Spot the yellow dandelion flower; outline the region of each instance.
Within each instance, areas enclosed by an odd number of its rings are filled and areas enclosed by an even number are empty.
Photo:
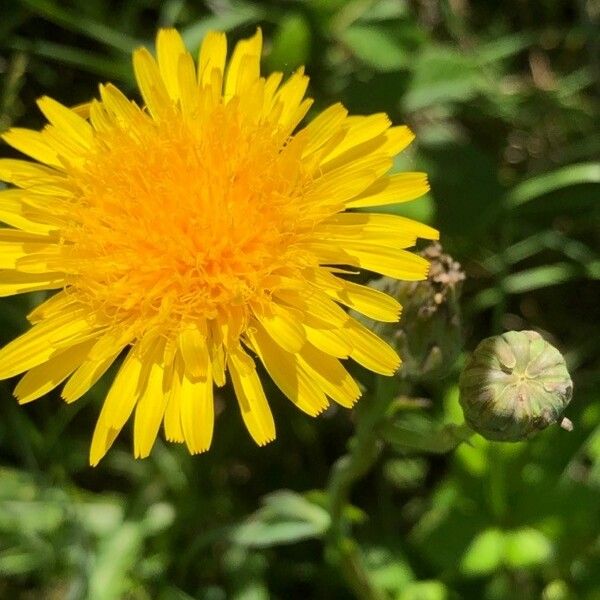
[[[246,427],[259,446],[275,439],[275,424],[256,369],[259,361],[282,392],[299,408],[313,417],[325,410],[330,400],[351,408],[361,391],[340,360],[350,358],[376,373],[392,375],[400,362],[392,349],[348,314],[343,306],[382,321],[397,321],[401,306],[389,296],[341,277],[362,268],[399,279],[418,280],[426,277],[427,261],[406,251],[419,237],[437,239],[435,229],[398,216],[348,210],[406,201],[422,195],[429,189],[424,173],[388,174],[395,156],[414,139],[407,126],[391,126],[387,115],[350,116],[340,103],[329,107],[304,128],[296,131],[313,101],[304,98],[308,80],[301,68],[282,83],[282,73],[260,77],[261,31],[237,44],[226,66],[226,36],[209,32],[202,44],[196,65],[175,29],[158,31],[156,60],[145,47],[134,52],[133,65],[144,106],[128,100],[114,85],[100,85],[98,100],[72,110],[45,96],[38,103],[49,124],[41,131],[13,128],[3,135],[4,141],[37,161],[0,159],[0,179],[17,186],[0,192],[0,220],[10,227],[0,228],[0,296],[39,290],[60,290],[28,315],[33,327],[0,350],[0,379],[25,373],[14,391],[21,404],[32,401],[64,382],[61,394],[67,403],[80,399],[122,353],[126,354],[103,404],[91,444],[90,462],[97,465],[133,413],[134,456],[148,457],[162,422],[167,440],[185,442],[191,454],[208,450],[213,433],[213,385],[223,386],[229,377]]]

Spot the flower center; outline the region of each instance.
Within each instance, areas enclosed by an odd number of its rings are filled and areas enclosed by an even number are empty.
[[[184,322],[215,318],[220,311],[242,306],[247,315],[248,305],[268,298],[269,284],[275,274],[293,274],[306,258],[297,245],[315,223],[302,207],[302,197],[310,178],[303,170],[300,158],[301,144],[283,144],[271,126],[246,121],[234,105],[218,106],[209,117],[193,121],[176,113],[171,120],[157,122],[144,115],[132,125],[111,128],[98,134],[94,149],[81,165],[70,169],[76,195],[75,218],[64,234],[66,257],[73,266],[71,290],[106,318],[137,320],[144,331],[153,326],[175,330]]]

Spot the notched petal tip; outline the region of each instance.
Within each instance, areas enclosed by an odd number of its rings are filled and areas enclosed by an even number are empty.
[[[272,437],[270,435],[269,437],[259,441],[260,440],[255,439],[256,444],[260,447],[264,447],[273,442],[276,440],[276,434],[273,434]]]

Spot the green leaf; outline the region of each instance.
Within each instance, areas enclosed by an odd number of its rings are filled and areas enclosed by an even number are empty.
[[[369,22],[389,20],[405,17],[409,14],[410,10],[408,3],[401,0],[377,0],[373,3],[368,3],[366,6],[367,10],[362,13],[359,20],[362,22]]]
[[[406,50],[402,48],[395,35],[380,27],[367,25],[353,25],[345,30],[340,36],[340,41],[345,44],[354,56],[367,65],[375,70],[384,72],[397,70],[406,67],[409,61],[409,56]]]
[[[123,507],[119,504],[115,502],[103,501],[93,501],[75,505],[77,517],[86,530],[99,537],[109,536],[112,532],[116,531],[123,521],[124,513]]]
[[[327,527],[329,524],[329,514],[324,508],[312,502],[305,497],[295,492],[288,490],[280,490],[267,495],[263,500],[265,507],[263,512],[274,516],[301,519],[314,523],[322,527]]]
[[[546,564],[553,554],[553,549],[552,544],[546,536],[539,531],[532,528],[523,528],[518,530],[506,533],[505,540],[504,559],[507,566],[518,568],[529,568]]]
[[[300,13],[287,15],[281,20],[273,37],[271,51],[268,57],[268,65],[270,70],[277,71],[289,72],[302,65],[306,64],[309,58],[311,42],[311,33],[309,24]]]
[[[116,532],[103,539],[91,571],[88,592],[88,597],[98,600],[118,600],[123,598],[127,583],[127,577],[137,562],[141,553],[143,538],[142,526],[138,523],[132,522],[126,522]]]
[[[600,261],[591,261],[584,265],[564,262],[532,268],[508,275],[502,280],[500,288],[495,287],[484,289],[473,298],[469,310],[478,311],[486,309],[500,302],[504,294],[518,294],[556,285],[580,278],[587,278],[591,280],[600,280]]]
[[[20,548],[11,548],[0,552],[0,575],[4,577],[9,576],[14,576],[25,575],[34,572],[41,567],[42,559],[42,555],[38,549],[31,551],[24,550]]]
[[[411,111],[420,110],[434,105],[455,102],[463,102],[473,98],[482,86],[481,74],[474,59],[450,46],[429,46],[415,59],[413,66],[414,74],[407,93],[403,99],[404,109]]]
[[[243,546],[256,548],[269,547],[284,544],[289,544],[308,539],[319,537],[324,532],[311,523],[298,521],[290,521],[274,522],[258,520],[256,521],[249,521],[238,527],[232,535],[231,539],[236,543]]]
[[[65,64],[101,77],[130,83],[134,80],[129,57],[119,60],[79,48],[42,40],[30,40],[15,38],[10,43],[11,49],[22,51],[54,61]]]
[[[506,204],[510,207],[516,207],[556,190],[579,184],[594,183],[600,183],[600,163],[581,163],[567,166],[548,173],[531,178],[514,187],[506,197]]]
[[[38,534],[50,533],[57,529],[63,523],[64,517],[64,510],[58,502],[46,501],[41,500],[39,501],[4,501],[0,502],[0,531],[15,531],[34,532]]]
[[[185,27],[181,31],[182,37],[187,47],[191,49],[197,48],[206,34],[211,30],[220,31],[228,31],[246,24],[259,21],[264,15],[264,10],[257,5],[253,4],[238,2],[233,2],[225,5],[225,10],[212,16],[201,19]]]
[[[364,551],[364,561],[370,577],[377,588],[385,590],[394,597],[407,587],[414,579],[414,574],[406,558],[396,550],[385,547],[377,546],[375,547],[367,547]]]
[[[463,555],[460,566],[461,571],[466,575],[482,575],[491,573],[495,571],[501,566],[505,553],[506,536],[500,529],[492,528],[484,531],[475,537]]]
[[[397,599],[400,600],[445,600],[449,597],[448,590],[444,584],[438,581],[419,581],[409,583]]]
[[[137,47],[141,45],[141,41],[87,17],[80,12],[76,12],[64,9],[50,0],[18,0],[25,6],[38,15],[64,28],[83,35],[100,43],[125,53],[129,54]]]
[[[477,244],[478,236],[495,225],[505,191],[498,179],[498,170],[495,158],[484,149],[474,142],[466,143],[462,140],[420,145],[425,164],[419,166],[428,173],[436,206],[437,226],[444,236],[457,236],[467,244]]]
[[[288,544],[303,540],[322,536],[328,528],[330,522],[329,513],[323,508],[314,504],[299,494],[286,490],[281,490],[265,497],[263,501],[264,506],[255,513],[245,522],[235,528],[229,537],[234,543],[248,547],[268,547],[283,544]]]
[[[398,451],[405,452],[419,452],[441,454],[454,450],[460,443],[469,439],[473,432],[465,425],[448,424],[440,427],[422,415],[398,415],[382,428],[381,437]]]
[[[551,265],[546,265],[519,272],[506,277],[502,284],[503,289],[509,293],[521,293],[566,282],[572,279],[586,275],[586,271],[577,264],[564,262]],[[588,274],[592,279],[598,267],[593,262],[588,265]]]
[[[522,32],[515,34],[502,37],[482,44],[478,46],[476,58],[479,64],[492,63],[512,56],[526,49],[534,40],[534,36],[528,32]]]

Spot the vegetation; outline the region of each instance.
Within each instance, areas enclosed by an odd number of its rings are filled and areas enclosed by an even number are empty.
[[[387,112],[395,123],[408,123],[418,138],[395,167],[428,171],[433,189],[427,197],[402,206],[402,213],[437,226],[444,248],[466,271],[460,301],[463,342],[442,374],[425,372],[393,381],[355,371],[367,391],[355,411],[332,410],[316,422],[301,414],[271,386],[268,390],[278,426],[277,442],[260,449],[247,437],[227,389],[218,399],[215,441],[209,453],[191,458],[184,447],[158,442],[149,460],[133,460],[126,431],[99,467],[88,467],[88,444],[107,384],[101,380],[86,398],[64,406],[56,393],[23,408],[10,396],[14,382],[0,382],[0,598],[210,600],[280,598],[357,598],[406,600],[483,599],[600,600],[600,238],[599,11],[592,1],[347,0],[214,0],[204,3],[187,0],[12,0],[3,4],[0,26],[0,129],[43,126],[34,99],[45,94],[73,106],[97,94],[97,82],[111,81],[134,95],[130,54],[139,44],[151,45],[158,26],[176,26],[193,49],[209,29],[225,30],[236,40],[262,27],[267,42],[263,69],[290,72],[305,63],[317,111],[339,100],[355,113]],[[574,398],[566,413],[575,425],[570,434],[553,425],[528,442],[490,442],[465,430],[458,398],[458,377],[467,357],[481,339],[513,329],[535,329],[563,352],[574,382]],[[24,315],[44,297],[39,293],[1,300],[0,340],[3,344],[26,328]],[[437,327],[435,342],[444,345],[456,332]],[[3,143],[0,155],[14,155]]]

